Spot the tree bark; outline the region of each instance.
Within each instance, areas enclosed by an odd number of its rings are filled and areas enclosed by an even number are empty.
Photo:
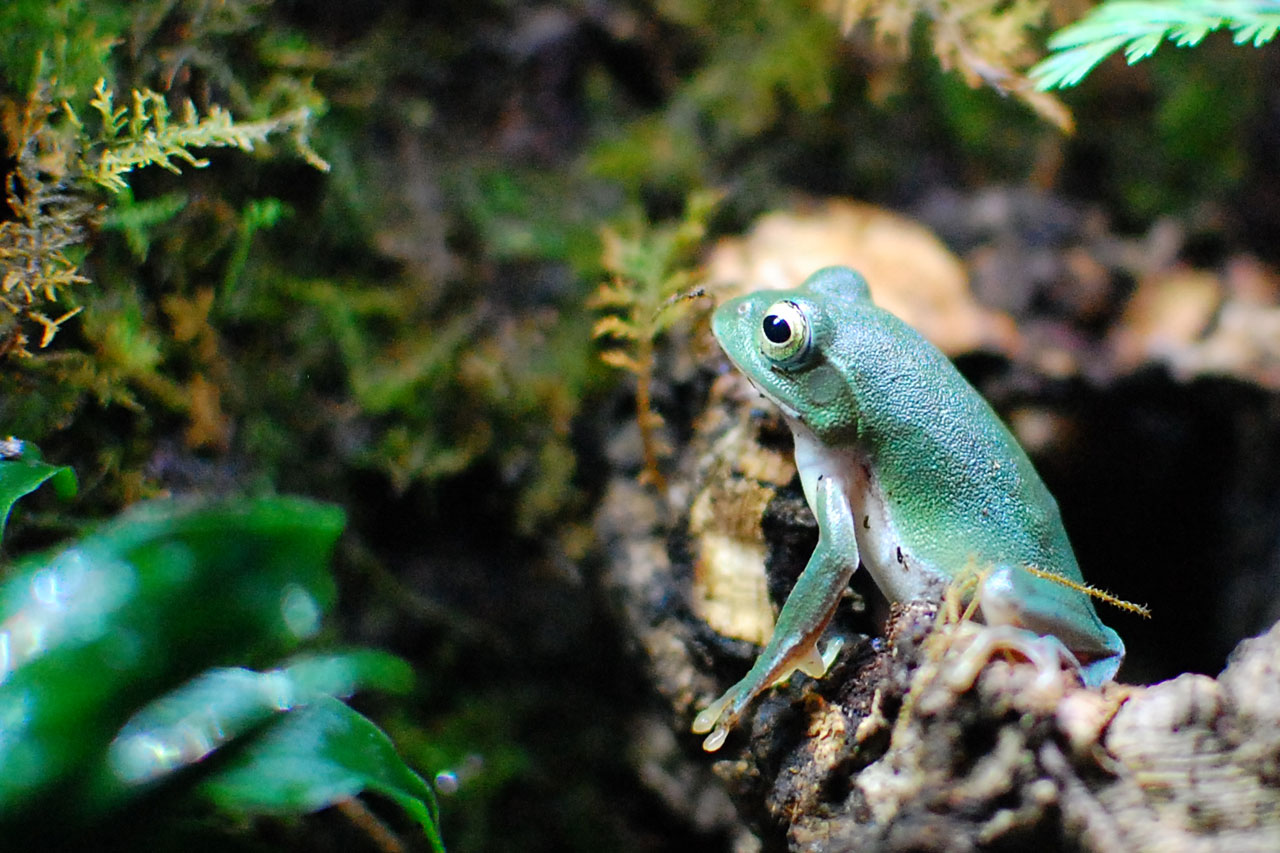
[[[894,606],[883,626],[870,619],[876,609],[843,606],[833,630],[847,640],[838,662],[821,681],[798,675],[759,700],[720,752],[706,756],[687,727],[695,713],[745,672],[767,627],[770,600],[781,601],[812,547],[817,532],[793,478],[785,432],[728,376],[718,379],[664,497],[621,474],[612,481],[596,521],[606,554],[603,581],[665,707],[676,738],[653,738],[653,726],[637,751],[669,801],[702,826],[725,819],[706,786],[724,784],[742,819],[766,848],[799,851],[883,851],[1056,850],[1141,851],[1280,850],[1280,627],[1240,644],[1220,678],[1189,674],[1150,686],[1111,685],[1088,691],[1067,671],[1051,684],[1038,683],[1032,665],[993,659],[972,684],[955,683],[953,659],[980,626],[951,620],[939,629],[937,601]],[[751,849],[742,835],[736,847]]]

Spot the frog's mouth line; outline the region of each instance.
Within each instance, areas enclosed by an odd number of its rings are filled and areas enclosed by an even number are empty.
[[[801,420],[799,414],[792,408],[779,400],[763,388],[744,370],[739,367],[739,372],[760,395],[774,405],[782,412],[784,416],[797,420]]]
[[[780,409],[785,416],[798,420],[802,420],[794,408],[784,403],[768,392],[752,377],[751,372],[735,359],[728,349],[722,345],[721,349],[725,356],[742,377],[746,379],[755,391],[761,396]]]

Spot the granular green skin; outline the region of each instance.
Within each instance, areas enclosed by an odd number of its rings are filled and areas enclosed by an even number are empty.
[[[735,719],[754,696],[796,668],[821,671],[814,647],[850,574],[861,562],[891,599],[917,597],[968,572],[989,571],[980,600],[986,621],[1011,626],[1027,636],[1011,645],[1029,647],[1038,635],[1056,638],[1063,657],[1078,663],[1083,680],[1092,687],[1112,678],[1124,654],[1117,634],[1102,624],[1087,593],[1029,572],[1027,568],[1084,584],[1055,502],[1020,445],[987,403],[939,350],[901,320],[873,303],[865,279],[845,267],[821,269],[794,291],[761,291],[727,302],[714,313],[713,330],[726,353],[764,395],[780,406],[793,431],[801,479],[823,536],[781,613],[774,634],[751,673],[711,708]],[[708,730],[708,714],[695,721],[695,730]]]

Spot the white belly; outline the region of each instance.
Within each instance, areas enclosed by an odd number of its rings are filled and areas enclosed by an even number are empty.
[[[819,476],[834,477],[847,495],[853,512],[860,560],[886,597],[895,601],[908,601],[927,597],[934,593],[941,572],[914,553],[903,543],[893,521],[891,509],[884,500],[869,462],[854,450],[834,450],[824,446],[808,428],[796,420],[787,418],[795,440],[795,456],[807,502],[816,515],[816,484]]]

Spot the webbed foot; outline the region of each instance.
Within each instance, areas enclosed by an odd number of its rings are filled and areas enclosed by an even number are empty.
[[[948,684],[955,690],[962,692],[972,687],[982,669],[998,652],[1011,652],[1025,658],[1037,668],[1037,676],[1033,686],[1037,689],[1047,689],[1055,683],[1064,664],[1079,676],[1081,668],[1080,662],[1056,636],[1040,635],[1027,629],[1009,625],[984,626],[947,673]]]

